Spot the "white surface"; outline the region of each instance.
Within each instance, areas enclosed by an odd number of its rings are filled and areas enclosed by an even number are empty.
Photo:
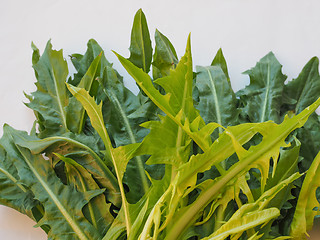
[[[192,32],[192,46],[194,65],[209,65],[218,49],[222,48],[228,63],[229,71],[234,90],[238,90],[248,83],[248,78],[242,72],[254,66],[257,61],[271,50],[275,53],[289,79],[295,78],[310,58],[314,56],[320,56],[320,2],[316,0],[301,1],[293,0],[203,0],[196,1],[176,0],[153,1],[149,0],[119,0],[115,1],[99,0],[84,1],[78,0],[13,0],[7,1],[1,0],[0,6],[0,125],[7,123],[18,129],[28,130],[32,127],[33,115],[22,103],[25,99],[22,91],[29,93],[35,90],[33,72],[31,65],[31,57],[32,51],[30,45],[32,40],[43,51],[47,40],[51,38],[55,49],[63,48],[66,59],[68,54],[77,52],[84,53],[86,49],[86,43],[91,38],[95,38],[104,49],[108,58],[122,74],[126,76],[128,86],[134,87],[133,83],[109,50],[113,49],[125,56],[129,56],[128,50],[132,23],[135,12],[140,8],[145,12],[152,37],[156,27],[171,40],[176,49],[179,56],[183,56],[188,33]],[[0,207],[0,233],[1,239],[45,239],[45,236],[40,234],[32,228],[32,224],[20,215]]]

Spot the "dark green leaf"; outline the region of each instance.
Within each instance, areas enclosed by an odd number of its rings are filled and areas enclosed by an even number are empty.
[[[43,204],[45,212],[43,217],[38,224],[38,226],[44,225],[49,225],[51,229],[48,235],[49,238],[70,239],[99,239],[100,235],[85,218],[82,213],[82,209],[89,200],[98,195],[101,194],[101,191],[88,191],[84,193],[77,192],[72,188],[61,183],[61,181],[56,177],[55,173],[51,167],[50,162],[45,160],[41,155],[34,155],[28,150],[17,145],[8,138],[6,140],[10,142],[5,148],[8,153],[13,154],[9,157],[13,159],[19,175],[21,184],[29,187],[36,199],[37,199]],[[15,133],[17,131],[8,126],[4,126],[4,131],[7,136]]]
[[[102,88],[106,96],[103,106],[103,115],[108,131],[117,147],[124,145],[141,142],[147,133],[147,130],[139,126],[143,122],[145,121],[145,114],[139,115],[136,111],[141,107],[138,97],[125,87],[123,83],[118,78],[117,74],[113,68],[107,66],[104,72],[102,81]],[[130,190],[127,196],[129,202],[135,202],[139,200],[149,187],[148,181],[144,171],[144,162],[141,156],[137,156],[128,163],[124,181],[128,186]]]
[[[102,235],[104,235],[110,226],[113,221],[113,218],[109,210],[111,204],[107,204],[105,197],[102,193],[89,201],[85,206],[83,210],[85,216],[90,222],[98,231]],[[98,190],[100,189],[98,185],[94,180],[91,174],[82,166],[72,159],[68,158],[56,153],[57,156],[63,161],[64,161],[65,165],[66,174],[68,178],[68,182],[73,186],[79,191],[84,193],[88,191],[94,190]]]
[[[0,144],[0,183],[1,187],[0,192],[0,204],[13,208],[22,213],[25,214],[34,220],[40,220],[35,218],[32,212],[32,209],[38,211],[38,215],[42,217],[43,215],[43,210],[40,204],[40,202],[35,199],[31,191],[25,186],[20,183],[20,178],[17,170],[13,163],[12,159],[7,154],[4,148]],[[1,142],[5,141],[2,137]]]
[[[200,112],[200,114],[206,123],[212,122],[216,122],[223,126],[233,125],[233,123],[236,123],[239,111],[236,106],[236,98],[228,78],[223,71],[221,67],[217,66],[202,67],[198,66],[197,69],[196,87],[197,87],[199,95],[199,102],[196,107]]]
[[[32,93],[30,97],[30,103],[25,104],[30,108],[34,110],[38,120],[40,136],[48,136],[66,132],[69,131],[67,126],[66,117],[66,112],[65,108],[68,104],[68,100],[65,82],[68,75],[68,69],[67,64],[62,55],[62,50],[58,51],[52,50],[52,45],[49,41],[43,54],[34,66],[33,66],[36,72],[37,78],[36,87],[37,85],[37,91]]]
[[[99,77],[102,73],[105,66],[111,66],[111,65],[107,60],[105,57],[103,49],[100,46],[94,39],[90,39],[87,44],[87,50],[85,54],[84,55],[78,54],[72,54],[71,57],[72,62],[76,68],[77,72],[78,73],[74,74],[74,78],[70,81],[68,82],[77,87],[81,80],[87,72],[93,61],[101,54],[101,64],[99,64],[99,69],[97,70],[97,74]]]
[[[284,93],[291,99],[295,100],[295,104],[294,104],[293,108],[288,109],[293,111],[298,114],[317,99],[320,91],[320,86],[319,65],[319,61],[317,57],[314,57],[306,64],[301,72],[297,78],[289,82],[284,88]]]
[[[252,122],[263,122],[268,120],[272,120],[278,123],[281,121],[280,113],[280,109],[282,102],[282,98],[284,83],[286,76],[282,74],[281,70],[282,66],[277,60],[272,52],[270,52],[258,62],[254,68],[245,72],[247,74],[250,76],[250,85],[236,93],[238,97],[240,97],[241,104],[245,115],[244,117],[249,119]]]
[[[313,160],[317,154],[320,148],[320,123],[319,116],[315,113],[310,116],[310,117],[306,124],[305,124],[304,128],[298,130],[297,134],[297,138],[301,141],[302,145],[301,147],[300,154],[304,159],[301,162],[299,167],[302,172],[306,171],[310,166]]]
[[[99,150],[95,137],[83,135],[77,135],[70,133],[62,136],[58,136],[41,139],[35,136],[30,136],[26,133],[17,131],[11,135],[15,142],[18,145],[28,149],[35,155],[44,153],[50,158],[54,165],[59,161],[53,153],[59,153],[65,155],[71,156],[91,174],[100,186],[107,189],[106,195],[109,201],[118,207],[121,205],[120,200],[118,183],[115,177],[97,153]]]

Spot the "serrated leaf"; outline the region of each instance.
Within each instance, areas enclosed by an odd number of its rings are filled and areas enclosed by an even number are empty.
[[[320,204],[316,196],[316,191],[320,186],[319,176],[320,174],[320,154],[319,152],[312,164],[308,170],[299,194],[298,200],[293,218],[290,229],[290,235],[295,239],[307,239],[307,231],[309,231],[313,228],[314,217],[319,214]]]
[[[189,37],[185,54],[181,59],[175,70],[172,70],[169,76],[157,79],[155,82],[161,86],[166,91],[166,95],[162,95],[153,85],[152,81],[149,75],[145,73],[140,69],[135,66],[128,60],[116,53],[115,53],[122,64],[128,72],[136,81],[139,86],[152,101],[187,134],[204,150],[208,149],[211,142],[211,139],[207,132],[201,132],[201,130],[204,126],[204,121],[200,116],[198,111],[194,108],[192,96],[193,80],[192,62],[190,36]]]
[[[29,187],[36,199],[37,199],[44,205],[44,215],[38,224],[38,226],[44,225],[49,225],[51,229],[48,234],[48,238],[71,239],[99,239],[100,237],[98,232],[93,227],[84,217],[82,213],[82,209],[87,202],[89,200],[100,193],[94,192],[90,192],[80,193],[69,187],[62,184],[60,180],[56,177],[55,173],[51,167],[50,162],[43,159],[41,155],[34,155],[30,153],[30,151],[11,142],[10,145],[5,146],[6,150],[15,156],[14,163],[18,171],[20,177],[20,182]],[[4,132],[9,136],[16,131],[8,126],[4,126]]]
[[[24,132],[15,132],[12,137],[17,145],[27,148],[34,154],[40,154],[45,153],[52,158],[54,157],[53,152],[63,154],[67,154],[76,158],[77,162],[86,168],[94,177],[101,187],[106,188],[107,190],[108,201],[119,207],[121,205],[117,180],[109,169],[106,164],[96,152],[99,151],[97,144],[92,136],[78,135],[74,135],[72,132],[61,136],[56,136],[40,139],[35,136],[30,136]]]
[[[128,209],[128,203],[125,196],[125,193],[122,181],[125,170],[129,160],[134,156],[134,153],[139,145],[138,143],[129,145],[121,146],[117,148],[113,148],[113,147],[106,129],[105,126],[102,114],[102,104],[97,105],[93,98],[90,96],[88,92],[83,89],[77,88],[71,85],[67,85],[71,93],[80,101],[82,105],[85,109],[90,119],[91,123],[93,127],[98,133],[105,145],[106,150],[105,151],[106,157],[109,158],[112,163],[115,170],[116,175],[121,195],[122,202],[122,206],[124,210],[126,225],[127,234],[129,235],[132,223],[130,221]]]
[[[280,156],[275,173],[273,177],[268,179],[266,187],[266,191],[267,190],[276,185],[276,184],[289,177],[293,174],[298,171],[298,167],[299,153],[301,145],[300,141],[299,140],[295,138],[293,142],[291,147],[288,149],[281,149],[280,152]]]
[[[275,208],[271,208],[263,210],[250,212],[249,213],[241,214],[243,207],[238,210],[231,219],[218,230],[211,235],[206,238],[203,238],[203,240],[225,240],[228,236],[233,235],[239,234],[240,235],[245,231],[254,227],[264,224],[277,217],[280,213],[279,209]]]
[[[68,103],[67,93],[65,84],[68,74],[68,69],[67,64],[62,54],[62,50],[58,51],[53,50],[52,47],[51,42],[49,41],[43,54],[33,67],[36,72],[37,80],[36,85],[38,90],[30,95],[31,101],[25,105],[34,110],[39,124],[40,135],[47,136],[69,131],[68,128],[66,118],[66,112],[65,108]]]
[[[85,111],[81,104],[73,97],[69,98],[69,103],[66,109],[67,113],[67,120],[68,128],[73,132],[77,133],[81,133],[82,132],[85,121]],[[101,59],[102,53],[100,53],[92,62],[90,66],[78,85],[78,87],[82,88],[86,89],[85,90],[90,92],[91,89],[96,76],[97,76]]]
[[[84,215],[101,235],[103,236],[106,232],[110,226],[113,221],[113,217],[109,211],[110,205],[106,203],[105,195],[101,194],[88,201],[88,204],[84,206],[83,211]],[[67,174],[69,184],[73,186],[79,191],[84,193],[88,191],[97,190],[104,191],[104,189],[100,189],[98,185],[94,180],[91,175],[86,169],[71,158],[69,158],[57,153],[55,153],[65,164],[66,176]]]
[[[197,178],[197,174],[209,170],[213,165],[216,166],[224,160],[234,154],[235,150],[232,144],[232,140],[225,130],[220,136],[210,147],[209,149],[202,154],[191,156],[190,160],[179,168],[181,175],[179,179],[178,184],[182,186],[183,189],[195,186]],[[234,137],[239,141],[240,145],[242,145],[249,141],[256,133],[264,130],[268,131],[268,125],[274,125],[271,123],[266,123],[256,124],[248,123],[235,126],[231,126],[226,129],[232,132]]]
[[[297,78],[291,81],[285,85],[284,89],[284,93],[291,99],[295,100],[295,105],[294,103],[293,109],[289,108],[298,114],[304,109],[316,100],[320,91],[320,86],[319,65],[319,61],[317,57],[314,57],[306,64]]]
[[[130,90],[126,88],[118,76],[114,69],[110,67],[106,67],[104,70],[103,79],[101,79],[101,86],[105,95],[103,109],[103,116],[106,123],[108,131],[112,137],[114,142],[116,146],[119,146],[131,143],[141,142],[147,131],[139,126],[143,121],[145,117],[143,113],[139,115],[135,113],[138,108],[141,107],[138,97],[133,94]]]
[[[262,174],[268,173],[268,169],[270,162],[270,158],[272,158],[274,162],[274,167],[276,170],[276,162],[278,158],[280,147],[284,147],[288,145],[285,141],[286,137],[295,129],[303,126],[303,125],[307,120],[308,116],[315,111],[320,104],[320,97],[318,100],[298,115],[292,118],[287,118],[279,125],[269,123],[271,128],[267,130],[261,127],[261,132],[264,137],[261,143],[246,150],[242,148],[238,138],[227,128],[226,132],[232,140],[232,144],[239,158],[239,162],[230,167],[220,178],[219,181],[215,181],[203,191],[200,194],[196,201],[185,210],[175,219],[174,224],[171,225],[167,233],[167,239],[175,239],[189,226],[195,221],[194,217],[201,211],[216,197],[220,190],[225,187],[225,185],[239,177],[240,174],[244,174],[251,168],[259,168]],[[261,180],[261,187],[264,189],[266,178]]]
[[[92,39],[90,39],[87,44],[87,49],[85,54],[84,55],[78,54],[73,54],[70,56],[71,60],[77,71],[77,72],[78,73],[74,74],[74,78],[67,82],[73,85],[77,86],[88,70],[93,61],[101,54],[101,64],[99,64],[99,68],[97,69],[97,73],[101,78],[103,70],[105,66],[111,66],[111,65],[106,58],[103,50],[96,40]]]
[[[142,10],[143,9],[139,9],[135,15],[132,29],[131,34],[131,42],[129,50],[130,50],[130,54],[129,61],[130,61],[135,65],[140,68],[145,72],[147,73],[151,70],[150,69],[152,58],[152,48],[149,31],[148,28],[146,18]]]
[[[298,168],[299,152],[301,144],[298,139],[294,139],[294,141],[291,148],[287,149],[280,150],[280,157],[278,163],[277,168],[273,177],[269,177],[265,190],[267,191],[278,184],[282,181],[289,178],[294,174],[298,172]],[[292,199],[293,197],[291,193],[292,188],[294,188],[293,183],[292,183],[285,187],[270,201],[268,207],[275,207],[279,209],[284,209],[284,206],[288,200]],[[268,224],[258,232],[264,233],[264,239],[268,239],[269,231],[270,233],[272,223],[268,223]]]
[[[117,74],[113,68],[107,66],[104,70],[103,78],[101,81],[102,87],[106,98],[103,105],[103,114],[105,122],[106,122],[108,131],[112,137],[112,139],[117,147],[127,144],[134,144],[138,142],[141,142],[147,133],[147,130],[139,126],[142,122],[146,120],[144,114],[137,114],[136,112],[141,106],[138,97],[125,87],[123,83],[119,79]],[[130,190],[127,196],[129,202],[136,202],[148,190],[149,186],[147,178],[144,171],[144,161],[141,156],[137,156],[129,162],[127,166],[127,171],[125,177],[125,183],[129,186]]]
[[[7,157],[7,154],[4,148],[0,144],[0,182],[1,186],[0,193],[0,204],[10,207],[26,215],[37,222],[43,215],[43,209],[39,202],[34,197],[31,191],[25,186],[20,183],[20,178],[17,170],[12,161],[10,157]]]
[[[320,91],[319,61],[317,57],[313,57],[305,66],[297,78],[289,82],[284,88],[286,96],[288,96],[294,102],[285,106],[286,109],[293,111],[297,113],[301,112],[306,106],[316,99],[318,94]],[[301,155],[304,159],[300,168],[301,171],[305,171],[308,169],[319,150],[320,146],[320,138],[318,133],[320,129],[320,122],[317,115],[313,114],[308,121],[303,129],[300,129],[297,134],[297,136],[302,143],[301,150]]]
[[[239,98],[240,96],[240,101],[244,109],[244,111],[251,122],[262,122],[272,120],[277,123],[281,122],[280,113],[280,109],[282,102],[282,98],[284,83],[286,76],[282,74],[281,69],[282,67],[271,51],[257,63],[255,67],[245,72],[247,74],[250,76],[250,84],[245,88],[236,93]]]

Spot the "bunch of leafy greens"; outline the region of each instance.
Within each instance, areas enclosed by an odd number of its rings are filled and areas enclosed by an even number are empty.
[[[320,165],[320,118],[314,112],[320,104],[320,77],[318,71],[318,58],[313,58],[307,63],[298,77],[286,84],[280,65],[273,53],[269,53],[259,61],[255,67],[246,72],[250,78],[250,84],[235,94],[232,90],[225,59],[220,49],[209,67],[197,67],[194,74],[189,38],[184,56],[179,61],[173,46],[167,38],[156,29],[155,36],[155,47],[153,51],[146,20],[140,9],[135,16],[131,36],[130,55],[127,59],[115,53],[126,70],[135,79],[140,91],[136,96],[124,86],[122,78],[107,60],[102,49],[95,40],[89,40],[86,54],[72,54],[71,60],[76,70],[75,74],[68,78],[68,67],[61,51],[54,51],[49,41],[41,57],[38,49],[33,45],[33,66],[35,71],[37,91],[25,96],[30,100],[26,105],[34,111],[36,120],[30,134],[5,125],[0,143],[0,203],[13,208],[29,216],[48,234],[48,239],[133,239],[163,239],[167,240],[186,239],[304,239],[320,209],[316,194],[319,185]]]

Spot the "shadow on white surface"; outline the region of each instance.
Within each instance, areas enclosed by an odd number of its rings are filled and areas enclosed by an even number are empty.
[[[23,239],[26,240],[43,240],[47,239],[46,233],[40,228],[35,228],[33,227],[36,223],[26,216],[14,210],[4,206],[0,206],[0,229],[1,235],[0,239],[7,240]]]

